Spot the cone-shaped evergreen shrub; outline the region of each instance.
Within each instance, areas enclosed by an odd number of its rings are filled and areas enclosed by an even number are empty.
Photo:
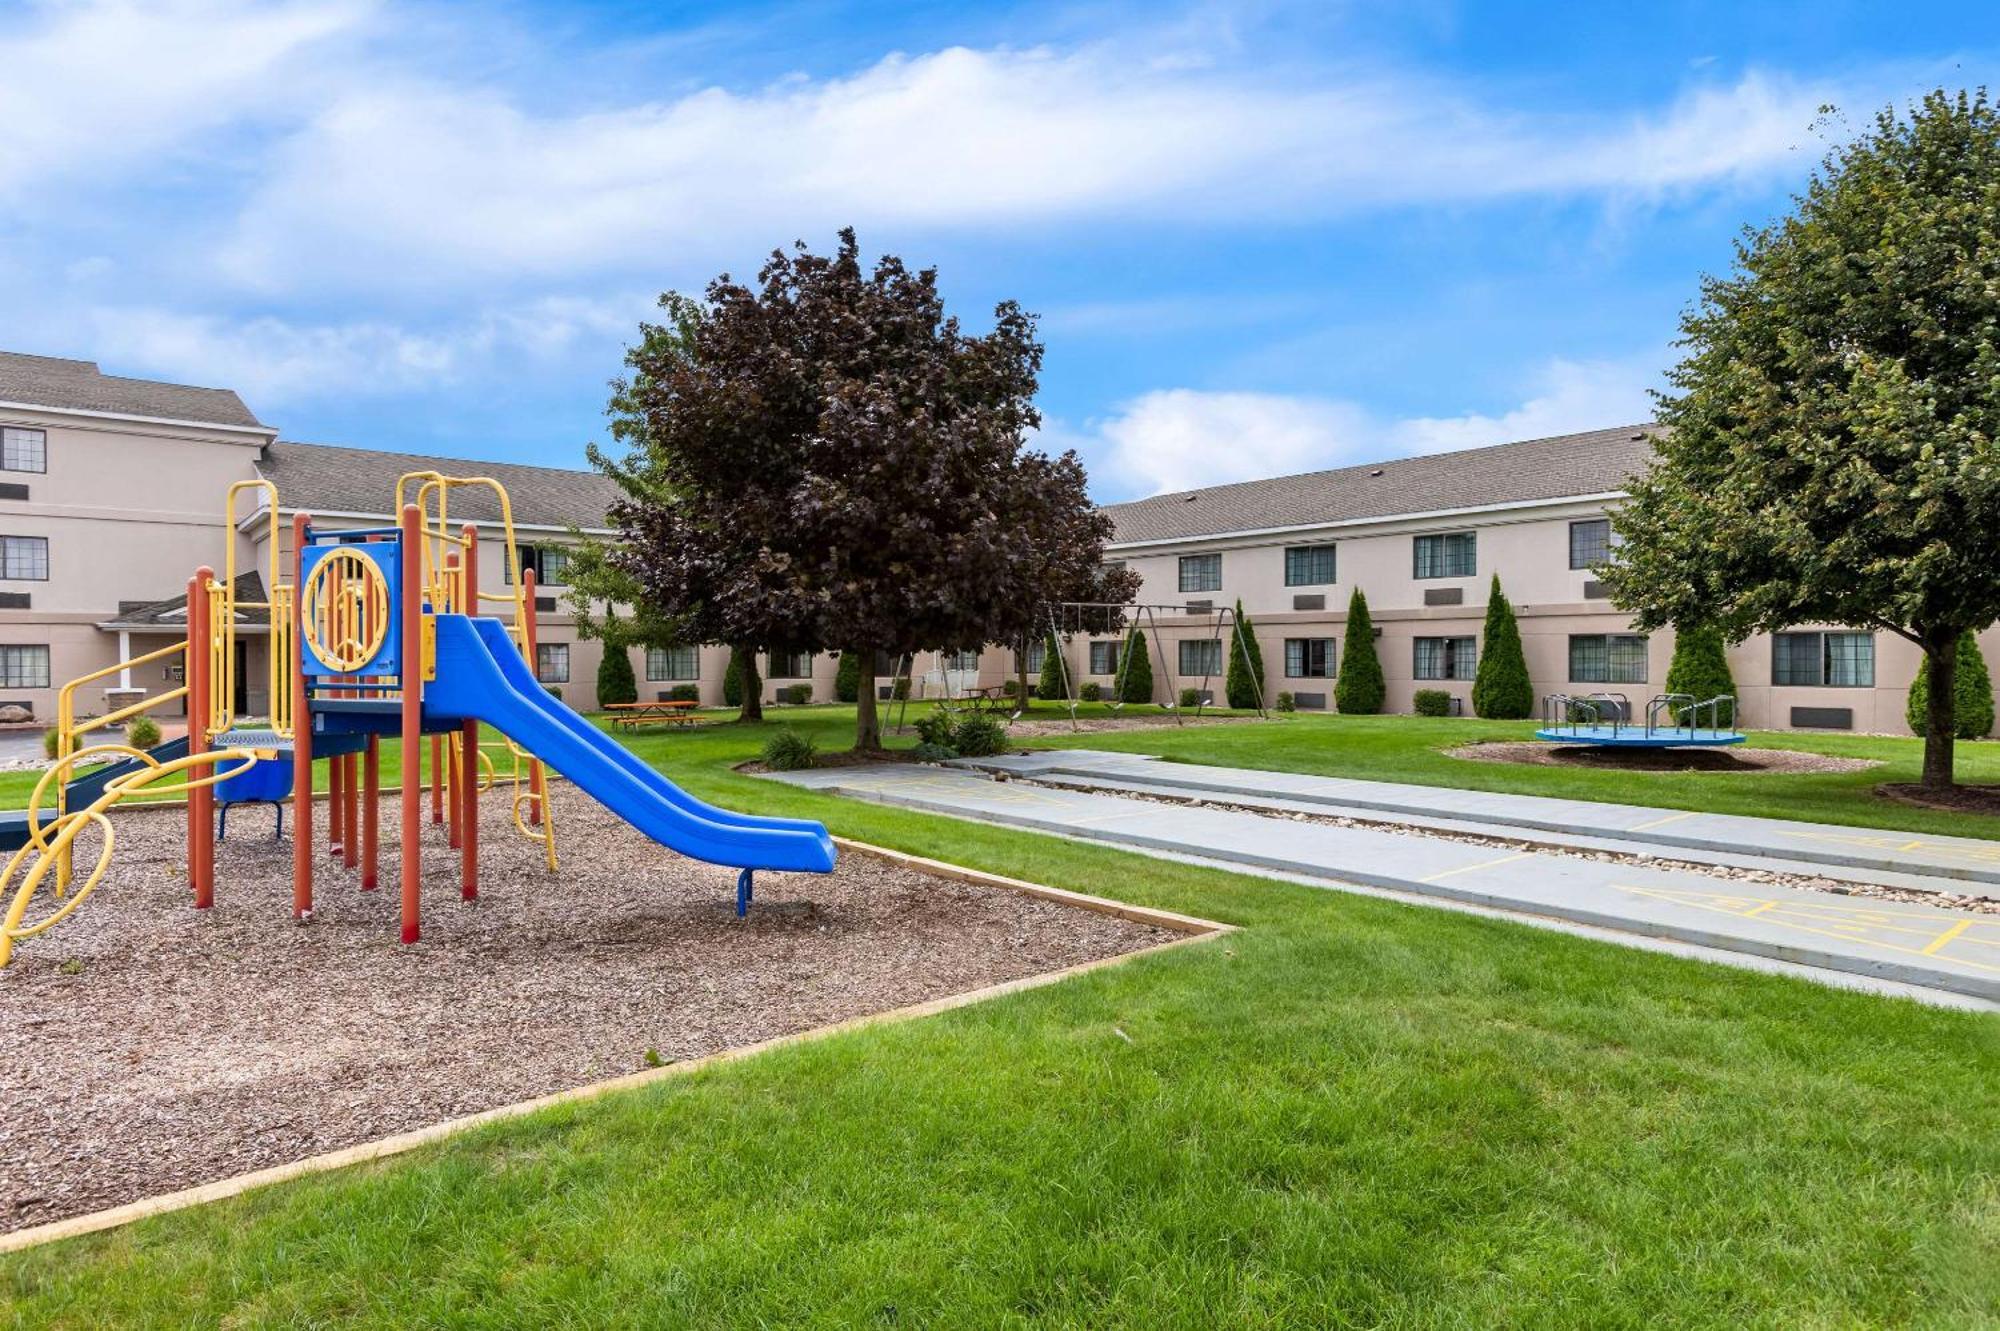
[[[726,706],[741,707],[743,700],[743,655],[739,649],[732,648],[723,680],[723,698]]]
[[[1375,641],[1372,619],[1364,593],[1357,587],[1351,596],[1335,689],[1335,700],[1339,712],[1353,714],[1374,714],[1380,712],[1384,704],[1386,689]]]
[[[1980,739],[1991,734],[1995,717],[1992,685],[1986,664],[1973,634],[1967,632],[1958,641],[1954,689],[1954,735],[1960,739]],[[1909,693],[1905,719],[1914,734],[1925,734],[1929,692],[1927,667],[1921,661]]]
[[[1253,627],[1244,612],[1240,598],[1235,605],[1233,638],[1225,646],[1228,656],[1225,674],[1225,694],[1229,707],[1239,709],[1254,709],[1261,705],[1264,682],[1263,660]]]
[[[1035,697],[1045,700],[1060,700],[1066,698],[1065,685],[1066,677],[1061,656],[1061,645],[1052,630],[1044,641],[1043,661],[1035,689]]]
[[[627,648],[606,642],[596,676],[596,697],[599,708],[617,704],[637,702],[638,696],[637,682]]]
[[[1476,715],[1491,719],[1524,719],[1534,714],[1533,690],[1516,619],[1496,574],[1492,580],[1478,665],[1471,696]]]
[[[1121,669],[1114,683],[1114,695],[1119,701],[1144,703],[1152,701],[1154,685],[1153,672],[1148,645],[1141,631],[1135,627],[1129,632],[1127,644],[1121,651]]]
[[[853,650],[842,651],[839,659],[834,687],[836,700],[840,702],[854,702],[858,700],[861,683],[861,653]]]
[[[1700,703],[1721,695],[1736,695],[1736,689],[1727,659],[1725,639],[1718,629],[1702,626],[1686,626],[1677,629],[1675,649],[1666,680],[1666,691],[1691,695]],[[1677,718],[1683,725],[1688,723],[1687,708],[1677,708]]]

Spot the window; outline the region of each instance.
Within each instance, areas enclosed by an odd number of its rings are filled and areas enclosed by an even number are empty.
[[[1804,632],[1773,635],[1773,685],[1845,687],[1872,687],[1875,683],[1873,634],[1844,632]]]
[[[1414,577],[1418,579],[1473,576],[1476,572],[1476,533],[1463,532],[1414,537]]]
[[[516,554],[522,571],[533,570],[538,587],[567,587],[571,555],[567,548],[560,546],[539,546],[523,544],[517,547]],[[503,581],[511,587],[513,579],[513,568],[507,565],[503,570]]]
[[[0,687],[15,689],[50,687],[50,649],[45,645],[0,645]]]
[[[1222,586],[1222,557],[1219,553],[1179,557],[1179,589],[1182,593],[1219,591]]]
[[[0,428],[0,470],[41,473],[46,471],[46,434],[44,430],[16,427]]]
[[[1476,638],[1469,636],[1455,637],[1421,637],[1414,639],[1414,678],[1421,680],[1464,680],[1474,678],[1477,662]]]
[[[1116,675],[1123,643],[1119,640],[1094,640],[1089,643],[1088,674],[1106,676]]]
[[[1332,638],[1294,638],[1285,640],[1285,676],[1293,678],[1331,678],[1335,675],[1336,640]]]
[[[773,650],[769,655],[769,666],[767,677],[771,679],[810,679],[812,671],[812,652],[806,651]]]
[[[698,648],[692,646],[648,647],[646,654],[646,676],[649,681],[671,681],[694,680],[699,678]]]
[[[537,679],[544,684],[560,684],[570,682],[570,654],[569,645],[565,643],[542,643],[537,645]]]
[[[1607,562],[1616,543],[1609,519],[1593,519],[1573,522],[1569,525],[1570,541],[1570,568],[1574,570],[1592,569]]]
[[[49,576],[48,542],[46,537],[0,536],[0,578],[12,580],[47,580]]]
[[[1179,674],[1183,676],[1215,676],[1223,673],[1221,639],[1203,640],[1183,640],[1178,644]]]
[[[1291,547],[1285,549],[1285,585],[1290,586],[1308,586],[1332,584],[1336,582],[1336,556],[1334,544]]]
[[[1574,682],[1601,683],[1643,683],[1648,679],[1647,639],[1641,635],[1600,634],[1596,635],[1572,635],[1569,639],[1569,679]]]
[[[1030,674],[1039,674],[1043,669],[1046,662],[1046,639],[1039,639],[1029,645],[1024,666],[1026,672]]]
[[[945,671],[960,673],[976,673],[980,665],[980,651],[974,650],[945,651],[940,653],[940,668]]]

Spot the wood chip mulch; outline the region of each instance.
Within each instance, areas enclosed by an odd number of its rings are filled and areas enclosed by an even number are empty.
[[[834,875],[762,874],[748,920],[733,915],[734,872],[674,856],[564,784],[552,788],[563,868],[552,877],[494,797],[482,817],[482,899],[460,903],[456,860],[438,827],[426,827],[424,942],[409,948],[397,943],[396,799],[382,807],[383,890],[360,894],[355,875],[320,855],[315,920],[302,927],[289,921],[291,840],[273,841],[268,809],[237,810],[218,856],[216,906],[193,911],[185,883],[182,812],[133,810],[116,814],[117,860],[105,883],[67,922],[22,944],[0,978],[0,1232],[46,1222],[285,1162],[640,1069],[1143,948],[1175,936],[1158,928],[847,853]]]
[[[1747,748],[1616,748],[1609,746],[1569,745],[1539,741],[1482,741],[1445,750],[1446,756],[1473,761],[1536,765],[1569,766],[1633,771],[1796,774],[1817,774],[1859,771],[1882,765],[1875,760],[1839,757],[1802,751]]]

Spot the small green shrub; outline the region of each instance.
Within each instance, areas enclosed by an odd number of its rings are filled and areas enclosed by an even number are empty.
[[[1435,689],[1419,689],[1414,696],[1414,709],[1416,715],[1428,717],[1447,717],[1450,713],[1452,695],[1446,691]]]
[[[1282,691],[1277,694],[1275,702],[1275,710],[1282,713],[1293,713],[1297,711],[1297,704],[1295,694],[1290,691]]]
[[[770,769],[781,771],[807,769],[817,765],[817,750],[815,741],[809,736],[788,726],[780,729],[767,740],[763,749],[763,760]]]
[[[1954,733],[1956,738],[1967,740],[1985,738],[1993,728],[1995,712],[1992,686],[1986,663],[1973,635],[1967,632],[1958,640],[1954,686]],[[1927,730],[1929,685],[1927,660],[1920,659],[1918,670],[1907,698],[1906,721],[1913,733],[1923,735]]]
[[[638,700],[638,685],[628,650],[622,647],[607,644],[601,657],[596,677],[595,692],[599,709],[615,704],[629,704]]]
[[[931,743],[921,743],[913,748],[912,753],[921,762],[944,762],[961,756],[957,750],[947,745]]]
[[[126,743],[135,748],[148,750],[160,744],[162,736],[159,724],[150,716],[140,715],[128,722],[125,728]]]
[[[948,710],[939,707],[919,717],[914,726],[921,743],[941,747],[952,747],[956,721],[954,714]]]
[[[798,683],[779,687],[775,692],[775,699],[781,703],[795,705],[810,703],[812,699],[813,690],[811,683]]]
[[[959,720],[952,732],[951,747],[957,750],[960,755],[970,757],[989,756],[1003,752],[1006,746],[1005,727],[995,718],[986,714],[968,713]]]
[[[1202,696],[1200,690],[1192,687],[1185,687],[1180,690],[1178,696],[1178,706],[1183,709],[1194,709],[1202,705]]]
[[[692,683],[675,684],[667,690],[666,700],[676,702],[699,702],[700,698],[699,686]]]
[[[1104,696],[1103,686],[1095,681],[1084,683],[1079,690],[1079,697],[1081,701],[1094,703],[1102,701]]]
[[[906,700],[910,697],[911,689],[911,679],[906,675],[895,679],[891,688],[891,700],[901,701]]]
[[[1008,679],[1000,685],[1003,696],[1017,701],[1023,696],[1019,679]]]
[[[52,761],[57,757],[60,741],[59,731],[53,727],[44,732],[43,739],[43,746],[46,758]]]
[[[862,684],[861,671],[862,653],[849,650],[840,654],[834,688],[836,702],[857,702]]]

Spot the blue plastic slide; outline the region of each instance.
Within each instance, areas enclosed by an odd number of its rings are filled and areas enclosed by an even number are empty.
[[[436,678],[424,686],[424,709],[427,720],[475,720],[495,727],[660,844],[688,857],[741,869],[830,872],[837,852],[823,825],[813,821],[761,817],[719,809],[693,798],[552,696],[537,682],[499,621],[458,615],[436,616]]]

